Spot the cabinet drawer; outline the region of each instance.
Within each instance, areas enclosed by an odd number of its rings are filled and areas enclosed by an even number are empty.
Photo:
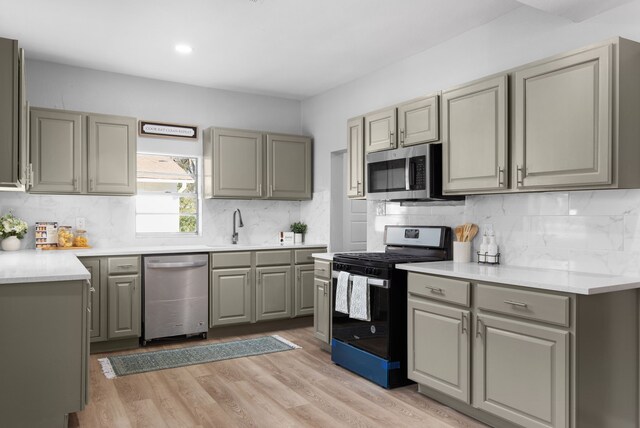
[[[302,264],[313,263],[314,261],[312,254],[326,251],[326,248],[315,248],[313,249],[303,249],[294,251],[294,256],[295,264]]]
[[[331,278],[331,262],[322,260],[316,260],[314,268],[314,275],[316,278],[329,279]]]
[[[245,267],[251,266],[251,252],[230,252],[228,253],[211,253],[211,269],[222,268]]]
[[[477,305],[479,309],[501,313],[523,318],[531,319],[564,326],[569,327],[569,314],[570,298],[568,297],[525,290],[515,289],[482,284],[478,284],[477,289]]]
[[[108,271],[109,275],[118,274],[139,273],[139,257],[112,257],[108,259]]]
[[[469,282],[408,272],[408,293],[436,300],[462,305],[468,307],[470,306],[470,284]]]
[[[278,250],[276,251],[262,251],[256,252],[256,266],[280,265],[291,264],[291,250]]]

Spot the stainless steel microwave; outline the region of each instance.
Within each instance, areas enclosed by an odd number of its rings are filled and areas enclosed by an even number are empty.
[[[419,200],[423,201],[436,200],[461,199],[459,197],[451,198],[442,195],[442,145],[438,143],[432,143],[367,154],[367,200],[403,201]]]

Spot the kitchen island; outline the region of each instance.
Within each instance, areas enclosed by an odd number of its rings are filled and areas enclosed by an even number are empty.
[[[408,271],[408,376],[418,383],[420,392],[495,427],[523,426],[528,427],[629,427],[638,427],[639,342],[638,313],[638,290],[640,278],[509,266],[490,266],[471,263],[437,262],[400,265],[400,269]]]

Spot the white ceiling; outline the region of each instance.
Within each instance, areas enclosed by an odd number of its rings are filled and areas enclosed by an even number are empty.
[[[27,52],[27,57],[91,68],[202,86],[304,99],[360,77],[443,42],[455,36],[492,20],[520,6],[517,0],[194,0],[187,1],[159,0],[0,0],[0,36],[18,39]],[[188,42],[193,48],[193,53],[187,56],[175,53],[174,45]],[[531,3],[546,0],[523,0]],[[556,0],[563,3],[576,0]]]
[[[546,12],[567,18],[575,22],[580,22],[597,15],[607,10],[611,9],[634,0],[518,0],[519,2]]]

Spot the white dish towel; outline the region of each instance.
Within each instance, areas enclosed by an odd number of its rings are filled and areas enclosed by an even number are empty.
[[[370,312],[370,308],[369,285],[366,277],[354,275],[352,278],[352,286],[349,310],[350,318],[366,321],[371,321]]]
[[[335,310],[342,313],[349,314],[349,281],[350,275],[348,272],[340,271],[338,277],[336,290],[335,303]]]

